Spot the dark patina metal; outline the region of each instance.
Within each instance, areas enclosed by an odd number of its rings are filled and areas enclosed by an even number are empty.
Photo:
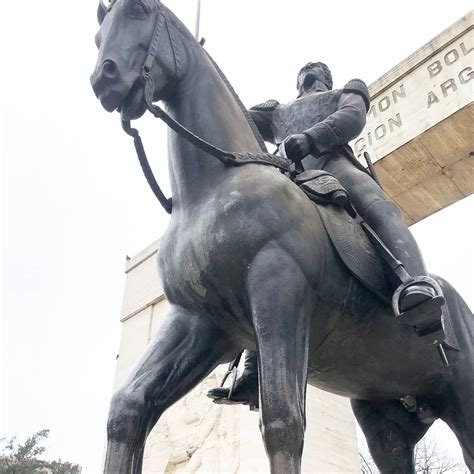
[[[161,241],[158,262],[171,312],[125,383],[115,393],[110,406],[105,473],[141,473],[145,439],[163,412],[207,376],[217,365],[233,360],[243,349],[258,350],[261,430],[273,473],[299,473],[305,426],[305,383],[351,398],[355,414],[365,433],[373,456],[382,472],[413,472],[413,447],[437,416],[447,422],[457,434],[469,468],[474,469],[474,411],[472,314],[456,291],[443,279],[434,277],[443,291],[459,350],[446,353],[451,367],[443,366],[433,348],[421,343],[412,326],[397,323],[388,304],[377,297],[351,273],[335,251],[319,213],[299,188],[272,166],[253,164],[236,167],[217,161],[210,150],[169,131],[170,168],[173,208],[169,226]],[[98,17],[102,23],[98,62],[91,79],[95,93],[109,112],[120,108],[125,121],[136,119],[147,110],[147,103],[163,100],[170,118],[221,150],[237,150],[245,156],[263,153],[246,115],[209,58],[180,21],[161,2],[121,0],[107,10],[101,4]],[[155,85],[147,92],[144,87],[142,69],[156,26],[161,14],[164,18],[158,45],[147,72]],[[305,146],[304,139],[294,138],[287,147],[291,154]],[[321,162],[334,163],[341,159],[330,153]],[[324,130],[320,130],[319,151],[324,152]],[[312,79],[304,77],[303,85],[310,88]]]

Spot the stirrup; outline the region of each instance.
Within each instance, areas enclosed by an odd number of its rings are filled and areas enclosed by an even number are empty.
[[[440,286],[434,279],[424,276],[420,276],[411,279],[401,284],[396,290],[392,299],[392,307],[397,320],[402,324],[413,326],[416,332],[426,343],[436,345],[441,343],[445,338],[443,323],[443,312],[442,308],[445,304],[445,300]],[[434,290],[435,295],[404,311],[401,311],[400,306],[401,300],[404,293],[410,287],[418,285],[428,287]]]
[[[230,399],[234,390],[237,378],[237,372],[238,366],[240,362],[243,351],[241,351],[233,361],[229,363],[228,368],[221,381],[220,387],[223,387],[229,376],[232,376],[232,380],[231,384],[227,398]]]

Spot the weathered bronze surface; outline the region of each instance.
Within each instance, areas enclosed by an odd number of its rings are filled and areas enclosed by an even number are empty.
[[[435,350],[422,342],[411,326],[397,323],[389,306],[376,297],[351,274],[337,256],[315,207],[298,187],[275,168],[253,164],[237,167],[227,166],[175,133],[169,132],[169,153],[173,208],[169,226],[161,242],[158,262],[165,292],[171,307],[169,316],[131,374],[114,395],[110,407],[105,473],[140,473],[146,437],[165,410],[195,386],[219,364],[230,361],[243,349],[257,350],[262,434],[273,473],[299,473],[304,436],[306,383],[351,398],[354,412],[365,432],[372,453],[382,472],[413,472],[413,447],[434,420],[423,418],[423,406],[448,423],[459,438],[468,466],[474,470],[474,359],[472,339],[472,314],[456,291],[441,278],[434,277],[442,288],[460,350],[448,352],[449,368],[442,365]],[[139,118],[146,110],[142,70],[144,63],[154,83],[153,100],[162,100],[171,116],[201,138],[225,150],[261,154],[261,148],[241,108],[204,51],[180,21],[160,1],[121,0],[99,8],[98,61],[91,80],[94,91],[107,111],[119,109],[127,120]],[[355,206],[375,228],[379,214],[390,220],[375,230],[414,276],[426,274],[415,243],[398,224],[399,214],[364,171],[356,167],[347,153],[334,152],[329,128],[300,127],[305,114],[294,120],[290,103],[270,125],[258,124],[266,139],[285,140],[287,152],[306,166],[331,170],[352,194]],[[304,71],[299,82],[301,96],[294,104],[303,103],[320,81],[327,88],[327,76],[320,80],[312,65],[306,74],[316,76],[311,83]],[[351,102],[349,117],[366,117],[363,94],[343,91],[337,100]],[[394,232],[403,241],[410,258],[398,254]],[[348,136],[359,132],[351,125],[347,126]],[[341,110],[339,101],[332,115]],[[347,143],[345,135],[337,146]],[[407,411],[406,400],[413,401]],[[320,91],[330,97],[334,92]],[[328,150],[326,157],[316,157]]]

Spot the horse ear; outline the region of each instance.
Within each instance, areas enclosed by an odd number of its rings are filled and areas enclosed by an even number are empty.
[[[106,6],[102,0],[100,0],[97,12],[97,18],[99,25],[101,25],[105,17],[107,11],[107,7]]]

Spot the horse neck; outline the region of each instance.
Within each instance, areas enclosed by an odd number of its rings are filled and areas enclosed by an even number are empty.
[[[193,63],[185,77],[180,83],[172,97],[166,104],[168,112],[178,121],[201,138],[227,151],[259,152],[260,148],[242,111],[200,45],[195,40],[185,42],[188,48],[187,57],[194,58]],[[170,130],[168,138],[169,148],[169,165],[173,202],[173,211],[194,208],[207,200],[216,188],[229,174],[229,169],[217,159],[200,150]]]

